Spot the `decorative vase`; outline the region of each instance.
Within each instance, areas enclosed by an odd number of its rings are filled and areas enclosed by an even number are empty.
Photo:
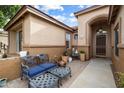
[[[6,85],[7,81],[7,79],[6,78],[2,78],[1,80],[0,78],[0,87],[2,87]]]
[[[69,57],[68,59],[69,63],[72,62],[72,57]]]

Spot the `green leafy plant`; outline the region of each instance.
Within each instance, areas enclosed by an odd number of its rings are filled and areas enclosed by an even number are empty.
[[[86,53],[85,52],[81,50],[80,53],[82,54]]]
[[[71,49],[66,49],[63,54],[65,56],[71,56],[72,54],[72,53]]]
[[[67,50],[65,51],[64,51],[63,55],[66,56],[68,56]]]
[[[6,24],[16,13],[21,7],[21,5],[1,5],[0,8],[0,28],[3,28]]]
[[[116,72],[115,74],[115,78],[117,87],[124,88],[124,73],[122,72]]]
[[[62,60],[61,56],[55,56],[52,60],[56,62],[58,62]]]
[[[67,49],[67,55],[70,56],[72,55],[72,50],[71,49]]]

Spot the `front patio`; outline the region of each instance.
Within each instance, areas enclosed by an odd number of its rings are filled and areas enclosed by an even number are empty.
[[[93,87],[102,88],[110,88],[110,87],[114,88],[116,87],[112,73],[111,66],[110,68],[111,61],[108,59],[96,58],[98,59],[92,59],[88,61],[84,62],[83,62],[76,60],[68,64],[68,66],[70,66],[72,70],[72,75],[71,79],[69,76],[67,79],[63,80],[63,86],[60,87],[65,88],[70,88],[68,87],[72,88],[74,87],[75,88],[91,88],[89,87],[95,88]],[[21,80],[19,77],[18,79],[8,82],[6,86],[4,87],[11,88],[26,88],[28,87],[27,80]]]

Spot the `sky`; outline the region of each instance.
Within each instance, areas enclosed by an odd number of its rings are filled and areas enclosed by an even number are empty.
[[[73,13],[87,8],[93,6],[91,5],[35,5],[35,9],[36,8],[45,13],[49,15],[62,22],[67,25],[72,27],[73,26],[77,26],[78,22],[77,24],[77,19],[74,15]]]

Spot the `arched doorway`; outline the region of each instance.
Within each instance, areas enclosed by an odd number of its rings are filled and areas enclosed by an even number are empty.
[[[96,30],[95,36],[96,42],[96,49],[95,54],[96,52],[95,56],[98,57],[96,56],[101,57],[106,57],[107,50],[106,52],[107,44],[107,40],[108,34],[107,36],[107,31],[105,31],[101,28],[97,29],[99,30]]]
[[[89,32],[89,39],[90,37],[89,41],[90,43],[89,42],[90,46],[90,57],[106,57],[110,58],[111,56],[111,51],[110,36],[110,32],[107,20],[107,17],[101,16],[103,17],[97,17],[95,18],[88,24],[90,29]]]

